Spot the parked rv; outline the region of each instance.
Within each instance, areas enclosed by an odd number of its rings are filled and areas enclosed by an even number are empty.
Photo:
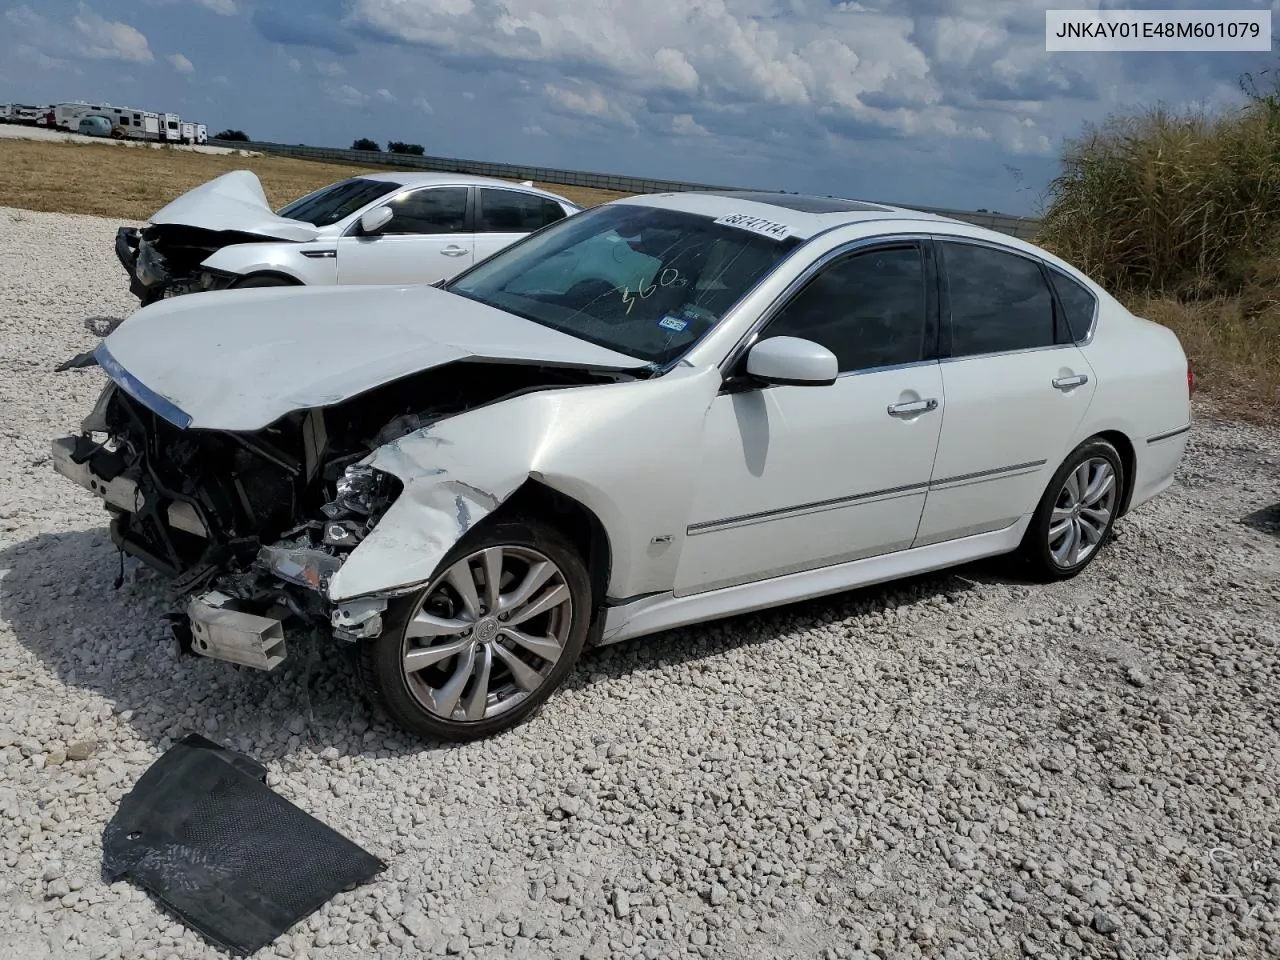
[[[77,131],[80,119],[91,114],[101,114],[106,110],[112,109],[109,104],[97,105],[82,101],[61,103],[53,106],[54,124],[57,128],[72,131]]]
[[[181,142],[185,144],[203,144],[207,142],[208,138],[207,125],[184,121],[181,124]]]
[[[179,115],[172,113],[159,114],[159,140],[178,143],[181,139],[181,121]]]
[[[44,109],[34,105],[17,104],[11,104],[11,122],[29,125],[39,125]]]
[[[11,105],[7,104],[0,104],[0,123],[6,123],[10,122],[11,116]]]

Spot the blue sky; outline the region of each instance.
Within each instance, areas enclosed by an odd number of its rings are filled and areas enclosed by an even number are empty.
[[[176,113],[218,129],[239,127],[257,139],[346,147],[359,136],[422,143],[429,154],[841,195],[899,203],[1031,213],[1054,174],[1063,140],[1112,113],[1149,105],[1226,107],[1239,103],[1238,76],[1273,65],[1269,53],[1045,53],[1044,9],[1096,6],[1083,0],[492,0],[31,0],[0,0],[0,100],[37,103],[89,99]],[[1160,1],[1102,5],[1169,9],[1216,6]],[[1268,2],[1232,0],[1224,9],[1267,8]]]

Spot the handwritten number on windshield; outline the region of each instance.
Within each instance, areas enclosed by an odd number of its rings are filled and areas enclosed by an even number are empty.
[[[650,283],[647,287],[643,287],[638,284],[636,292],[632,295],[629,284],[622,289],[622,300],[626,307],[626,312],[629,316],[637,297],[647,299],[660,287],[667,287],[673,285],[684,286],[687,282],[675,268],[665,268],[655,281]]]

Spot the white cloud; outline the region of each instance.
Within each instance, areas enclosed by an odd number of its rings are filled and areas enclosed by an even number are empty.
[[[549,135],[547,131],[539,124],[530,124],[522,127],[522,132],[527,135],[544,137]]]
[[[167,56],[166,58],[171,65],[180,73],[194,73],[194,65],[187,57],[180,53],[175,53]]]
[[[680,136],[707,136],[710,132],[695,120],[691,114],[680,114],[673,117],[671,121],[671,131]]]
[[[544,86],[544,92],[549,100],[562,112],[584,116],[632,130],[639,128],[634,117],[624,108],[610,101],[603,91],[598,88],[580,84],[570,87],[564,87],[549,83]]]
[[[341,64],[331,61],[315,61],[314,66],[317,73],[322,76],[327,78],[334,79],[345,76],[347,70]]]
[[[474,101],[476,98],[476,94],[471,91],[464,91],[462,94],[462,98],[467,101]]]
[[[296,58],[290,57],[286,62],[289,69],[294,72],[299,72],[301,69],[301,62]]]
[[[234,16],[238,12],[236,0],[194,0],[197,4],[215,13],[226,16]]]
[[[79,39],[79,48],[82,55],[92,58],[148,63],[154,60],[146,37],[139,30],[125,23],[106,20],[82,2],[71,22]]]
[[[394,96],[391,91],[385,88],[380,88],[374,93],[378,98],[388,103],[394,102],[396,98]]]
[[[327,84],[325,90],[330,99],[341,105],[355,107],[362,106],[368,102],[369,96],[356,88],[348,84],[337,85],[333,84]]]
[[[425,114],[433,114],[434,110],[428,99],[423,96],[413,98],[412,105]]]

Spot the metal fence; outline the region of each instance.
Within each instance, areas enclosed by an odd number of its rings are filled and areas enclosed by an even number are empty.
[[[240,142],[211,139],[209,145],[258,151],[306,159],[364,166],[406,167],[427,170],[582,187],[636,194],[671,192],[737,190],[743,188],[525,165],[450,158],[260,142]],[[903,205],[924,212],[956,219],[1025,239],[1032,239],[1038,231],[1039,220],[1003,214]]]

